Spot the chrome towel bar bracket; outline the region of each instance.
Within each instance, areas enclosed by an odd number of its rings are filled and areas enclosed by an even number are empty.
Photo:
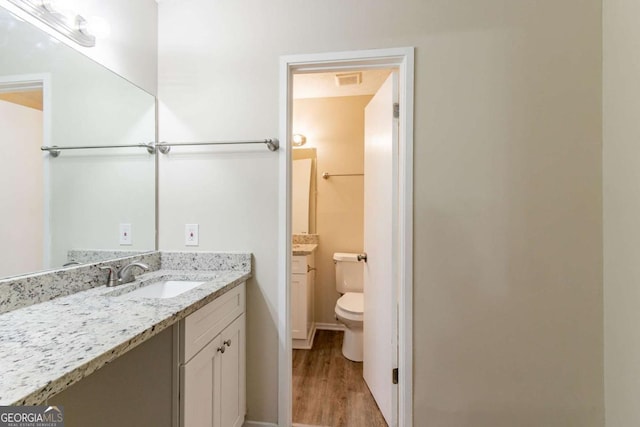
[[[220,141],[198,142],[177,142],[173,143],[163,142],[159,142],[156,146],[161,154],[169,154],[171,147],[186,146],[199,146],[222,145],[251,144],[265,144],[270,151],[277,151],[279,148],[279,140],[275,138],[268,138],[270,139],[256,140],[232,141]]]
[[[322,177],[324,179],[328,179],[331,177],[337,177],[356,176],[364,176],[364,173],[344,174],[331,174],[327,172],[323,172]]]
[[[142,147],[146,149],[149,154],[155,154],[155,145],[152,141],[148,143],[113,145],[80,146],[42,146],[40,151],[48,151],[52,158],[58,157],[63,150],[93,149],[116,148],[138,148]]]

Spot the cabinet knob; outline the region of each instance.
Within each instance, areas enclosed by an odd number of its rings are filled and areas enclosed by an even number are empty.
[[[226,349],[224,346],[225,345],[222,346],[217,348],[217,352],[223,353],[227,350]]]
[[[223,344],[229,347],[230,347],[232,342],[231,339],[228,339],[224,341]]]

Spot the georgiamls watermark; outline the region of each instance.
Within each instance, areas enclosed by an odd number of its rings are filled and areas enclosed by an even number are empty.
[[[0,406],[0,427],[64,427],[64,416],[63,407],[59,406]]]

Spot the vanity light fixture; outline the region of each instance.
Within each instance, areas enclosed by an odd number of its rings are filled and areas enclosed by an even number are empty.
[[[111,34],[111,26],[107,20],[99,16],[91,16],[87,18],[87,28],[88,32],[100,40],[108,38]]]
[[[300,134],[294,134],[292,137],[292,144],[294,147],[298,147],[303,146],[306,142],[306,138],[304,135]]]
[[[95,36],[90,33],[87,28],[87,20],[82,16],[73,13],[69,14],[57,9],[53,0],[7,0],[16,6],[62,34],[66,37],[84,47],[91,47],[95,46]]]

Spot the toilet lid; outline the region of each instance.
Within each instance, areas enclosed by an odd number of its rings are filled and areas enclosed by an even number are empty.
[[[355,314],[359,314],[363,313],[364,305],[364,300],[363,293],[352,293],[348,292],[338,299],[337,304],[340,308],[344,310]]]

